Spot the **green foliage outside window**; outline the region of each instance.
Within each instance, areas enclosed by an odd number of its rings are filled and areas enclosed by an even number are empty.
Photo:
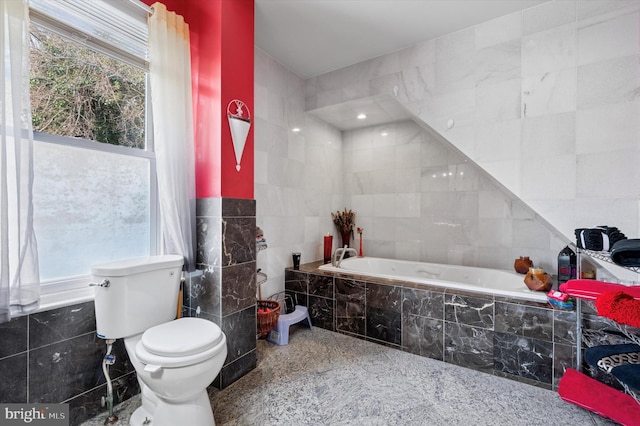
[[[33,130],[63,136],[83,138],[105,143],[145,149],[144,131],[145,125],[145,72],[137,68],[68,40],[33,25],[31,29],[30,66],[31,105]]]

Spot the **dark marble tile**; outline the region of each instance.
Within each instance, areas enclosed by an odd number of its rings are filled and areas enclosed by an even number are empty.
[[[410,314],[405,314],[403,319],[402,338],[402,345],[404,350],[418,355],[440,360],[443,360],[443,331],[444,321]]]
[[[401,314],[387,309],[371,307],[367,306],[366,311],[366,336],[372,339],[379,340],[396,345],[401,345],[402,339],[402,327]]]
[[[291,270],[287,269],[285,272],[285,288],[287,291],[291,291],[308,294],[308,289],[309,275],[308,273]]]
[[[401,327],[402,323],[401,318],[401,301],[402,292],[400,287],[376,284],[377,283],[366,283],[366,333],[367,337],[396,345],[400,345],[402,336]]]
[[[554,326],[554,342],[566,345],[575,345],[576,339],[576,315],[575,311],[554,310],[553,312]]]
[[[256,337],[257,333],[256,318],[256,308],[254,306],[222,318],[221,330],[225,333],[227,340],[227,349],[228,353],[226,358],[225,365],[229,364],[233,362],[256,348]]]
[[[195,311],[199,306],[202,313],[207,313],[219,317],[221,316],[221,309],[222,305],[221,296],[222,267],[207,267],[204,265],[198,265],[198,267],[203,269],[203,274],[199,277],[191,279],[186,291],[185,306]]]
[[[556,389],[562,376],[567,368],[576,368],[576,347],[571,345],[567,345],[559,343],[554,343],[553,354],[554,358],[553,363],[553,388]]]
[[[104,342],[93,334],[88,334],[29,351],[29,401],[40,403],[55,403],[63,401],[94,387],[104,382],[101,365],[105,350]]]
[[[308,306],[309,312],[313,326],[323,328],[328,330],[335,331],[334,312],[335,314],[334,304],[334,300],[320,297],[309,296],[309,304]]]
[[[509,333],[494,332],[494,369],[503,373],[522,377],[551,385],[553,376],[553,346],[552,342],[522,336]]]
[[[222,254],[222,231],[223,227],[222,222],[222,218],[218,217],[196,217],[196,224],[197,241],[196,252],[196,264],[201,265],[221,267],[223,263]]]
[[[234,217],[223,217],[222,222],[222,266],[227,266],[242,263],[256,261],[256,222],[255,217],[247,218],[242,217],[238,218]]]
[[[495,306],[495,332],[509,333],[517,335],[550,341],[553,341],[553,309],[545,309],[516,304],[497,302]]]
[[[196,217],[205,216],[222,218],[222,199],[217,197],[215,198],[200,198],[196,199]]]
[[[255,261],[244,263],[221,268],[221,281],[222,285],[221,292],[222,314],[223,317],[235,312],[240,311],[256,304],[256,264]]]
[[[583,346],[589,347],[598,345],[613,344],[630,343],[630,341],[617,323],[613,321],[603,317],[591,315],[583,315]]]
[[[476,370],[491,373],[493,370],[493,331],[481,328],[450,322],[445,322],[444,339],[444,361]]]
[[[7,322],[0,324],[0,340],[2,343],[0,346],[0,358],[2,358],[24,352],[27,350],[27,346],[28,326],[29,316],[27,315],[14,318]]]
[[[402,304],[402,287],[384,285],[370,282],[366,282],[366,301],[367,307],[382,309],[389,311],[400,313]]]
[[[408,288],[403,288],[403,313],[442,320],[444,317],[444,293],[440,292]]]
[[[336,331],[343,331],[364,336],[366,335],[366,312],[365,308],[366,294],[365,282],[345,279],[335,279],[336,308]]]
[[[222,198],[222,217],[229,217],[256,216],[256,201],[252,199],[223,198]]]
[[[294,311],[296,305],[307,306],[309,305],[308,296],[306,293],[301,293],[287,290],[285,293],[285,303],[281,305],[281,313],[290,313]]]
[[[310,295],[312,295],[327,298],[334,298],[334,288],[333,277],[325,276],[321,275],[309,274],[308,277],[308,291]]]
[[[94,302],[90,301],[85,303],[51,310],[30,315],[29,324],[29,347],[32,349],[80,335],[96,331]]]
[[[220,373],[214,381],[213,386],[219,389],[223,389],[230,385],[257,367],[257,351],[253,350],[247,354],[231,363],[224,366]]]
[[[0,403],[27,403],[27,352],[4,358],[0,360],[0,376],[2,379],[0,382]]]
[[[454,322],[470,326],[484,328],[492,331],[494,327],[494,303],[492,299],[483,297],[452,294],[445,294],[445,320],[449,322]]]
[[[69,399],[63,402],[69,403],[70,413],[70,424],[75,425],[79,424],[90,418],[97,416],[101,416],[105,421],[108,416],[108,412],[107,407],[101,407],[101,398],[107,395],[106,384],[105,384],[77,396]],[[131,373],[113,380],[112,379],[114,402],[114,406],[123,402],[140,393],[139,383],[135,374]],[[116,407],[113,415],[120,417],[118,412]]]

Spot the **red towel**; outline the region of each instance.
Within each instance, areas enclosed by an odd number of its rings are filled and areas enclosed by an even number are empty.
[[[570,280],[560,286],[560,291],[564,292],[573,297],[594,300],[602,293],[608,291],[622,291],[636,299],[640,299],[640,285],[628,286],[600,281],[584,279],[573,279],[575,280]]]
[[[640,405],[632,397],[614,389],[573,369],[568,368],[561,379],[558,388],[558,392],[562,399],[605,417],[627,426],[636,426],[640,425]]]
[[[640,300],[637,300],[632,296],[620,290],[616,291],[610,291],[604,292],[597,297],[595,304],[599,315],[609,318],[619,323],[626,324],[635,327],[640,327]]]

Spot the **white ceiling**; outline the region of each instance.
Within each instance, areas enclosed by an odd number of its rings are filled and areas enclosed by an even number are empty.
[[[299,76],[306,79],[391,52],[502,16],[543,3],[549,0],[255,0],[255,42],[257,46]]]

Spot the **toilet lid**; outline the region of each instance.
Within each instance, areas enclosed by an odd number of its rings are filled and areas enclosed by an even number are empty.
[[[219,343],[222,338],[222,333],[220,328],[214,323],[210,321],[198,318],[183,318],[161,324],[153,327],[144,332],[140,342],[146,351],[152,354],[165,357],[183,357],[203,352],[213,347]]]

